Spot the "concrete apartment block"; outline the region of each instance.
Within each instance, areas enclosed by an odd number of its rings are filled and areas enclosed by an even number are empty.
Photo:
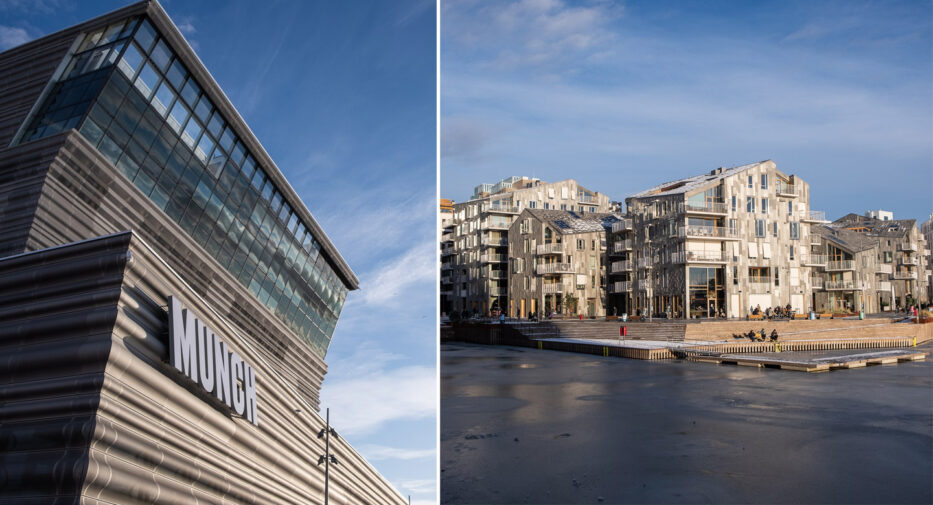
[[[656,186],[626,199],[627,217],[612,227],[609,253],[612,259],[609,269],[609,305],[619,313],[650,313],[692,318],[711,317],[721,313],[731,317],[743,316],[756,306],[763,308],[790,305],[798,311],[808,311],[812,303],[809,266],[803,261],[809,248],[810,224],[825,222],[824,213],[812,211],[809,206],[809,185],[798,177],[780,172],[772,160],[730,168],[719,168],[706,173]]]
[[[590,317],[606,316],[605,304],[606,252],[606,238],[610,227],[621,220],[621,216],[607,213],[580,213],[558,210],[525,209],[511,225],[509,231],[509,292],[510,302],[508,314],[512,317],[527,317],[532,313],[542,316],[553,312]],[[572,306],[564,303],[568,298],[576,301]]]
[[[877,254],[878,274],[886,276],[890,286],[886,284],[880,299],[890,302],[889,308],[908,307],[908,296],[922,301],[929,300],[929,290],[928,257],[929,243],[918,228],[914,219],[900,220],[883,220],[851,213],[834,221],[830,226],[837,230],[846,230],[856,233],[877,244]]]
[[[447,250],[451,286],[449,299],[450,313],[488,315],[493,311],[508,310],[508,229],[516,217],[525,209],[561,210],[572,211],[582,214],[608,211],[610,204],[608,196],[585,188],[572,179],[551,183],[525,178],[511,178],[517,180],[500,192],[454,205],[452,233],[443,240],[452,240],[452,247]]]

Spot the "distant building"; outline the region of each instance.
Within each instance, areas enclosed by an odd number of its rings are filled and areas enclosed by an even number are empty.
[[[440,199],[439,217],[441,241],[440,246],[441,250],[440,279],[440,297],[439,310],[442,315],[449,315],[451,305],[450,298],[452,294],[452,276],[451,276],[453,252],[453,236],[454,226],[453,221],[454,201],[449,199]]]
[[[865,216],[883,221],[890,221],[894,219],[893,212],[877,209],[879,210],[872,210],[866,211]]]
[[[898,220],[882,220],[850,213],[834,221],[830,226],[835,229],[843,229],[858,233],[875,241],[878,246],[878,264],[880,269],[890,276],[893,292],[892,307],[905,307],[909,305],[908,296],[920,300],[929,300],[929,288],[927,271],[928,265],[924,253],[928,248],[928,244],[918,228],[914,219]]]
[[[799,312],[809,310],[811,299],[809,267],[802,261],[809,246],[811,224],[825,222],[825,214],[809,209],[809,185],[799,178],[779,171],[772,160],[730,168],[718,168],[706,173],[660,185],[627,198],[627,218],[613,225],[609,253],[614,258],[610,265],[609,304],[619,313],[650,312],[654,314],[670,312],[676,317],[703,318],[723,313],[729,317],[745,316],[751,309],[790,305]]]
[[[526,208],[511,225],[509,231],[509,315],[513,317],[526,317],[531,313],[545,315],[555,312],[597,317],[605,316],[606,248],[606,239],[609,228],[621,219],[619,215],[604,213],[591,213],[579,214],[571,211],[532,209]],[[564,302],[569,299],[574,301],[572,305]]]
[[[474,192],[471,199],[477,199],[511,190],[523,189],[537,185],[540,181],[540,179],[521,176],[511,176],[500,181],[494,184],[490,184],[486,183],[478,185],[474,188]]]
[[[585,188],[572,179],[551,183],[525,178],[509,178],[500,191],[481,198],[454,204],[453,231],[443,239],[453,244],[447,251],[451,257],[448,261],[452,288],[450,292],[451,311],[472,314],[488,314],[493,311],[508,310],[508,263],[509,228],[516,216],[526,209],[561,210],[575,212],[579,214],[607,212],[610,204],[608,196]]]
[[[933,249],[933,213],[931,213],[929,219],[922,223],[921,228],[921,233],[924,237],[926,246],[922,252],[926,259],[926,269],[922,273],[927,279],[927,296],[924,303],[933,303],[933,275],[933,255],[931,255],[931,249]]]

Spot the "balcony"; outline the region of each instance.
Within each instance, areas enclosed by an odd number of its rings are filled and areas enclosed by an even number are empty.
[[[500,238],[482,237],[481,242],[482,246],[495,247],[508,246],[508,238]]]
[[[442,263],[440,268],[441,272],[449,271],[452,269],[452,265],[449,263]]]
[[[510,214],[516,214],[520,213],[520,209],[516,206],[512,206],[494,205],[486,203],[481,206],[481,212],[491,213]]]
[[[853,271],[855,268],[855,262],[852,260],[844,260],[840,261],[828,261],[825,266],[826,271]]]
[[[840,281],[826,281],[825,286],[825,290],[830,291],[848,291],[863,290],[867,288],[864,283],[851,280],[844,280]]]
[[[782,197],[794,198],[799,196],[799,189],[796,185],[783,182],[779,180],[776,186],[776,192],[777,196]]]
[[[507,296],[507,287],[492,286],[488,286],[488,292],[489,296]]]
[[[564,253],[564,243],[551,243],[549,244],[543,244],[537,245],[536,250],[536,255],[562,254]]]
[[[904,257],[900,257],[899,259],[898,257],[898,265],[913,266],[917,266],[919,263],[918,258],[915,257],[911,258]]]
[[[618,261],[611,263],[610,268],[610,273],[620,273],[624,272],[631,271],[633,266],[632,261],[628,260],[629,261]]]
[[[507,278],[507,271],[505,270],[491,270],[489,273],[488,278],[493,279],[503,279]]]
[[[613,253],[618,254],[628,251],[632,250],[633,246],[633,242],[632,239],[627,239],[625,240],[620,240],[613,243],[612,250]]]
[[[574,268],[573,264],[567,263],[550,263],[546,264],[537,264],[536,271],[537,275],[562,274],[570,274],[574,273]]]
[[[816,290],[822,290],[824,286],[824,282],[823,278],[819,277],[812,277],[811,280],[811,284],[813,289]]]
[[[480,258],[481,263],[502,263],[508,260],[508,254],[483,254]]]
[[[721,251],[708,251],[704,252],[692,251],[687,251],[683,252],[676,252],[671,255],[671,263],[719,263],[728,262],[731,257],[727,252]]]
[[[821,211],[809,210],[801,219],[801,221],[809,223],[830,223],[826,218],[825,211]]]
[[[560,294],[564,292],[564,285],[561,283],[542,283],[541,290],[542,294]]]
[[[735,240],[739,239],[737,229],[733,229],[724,227],[710,226],[687,226],[678,228],[678,236],[682,237],[702,239],[712,239]]]
[[[809,236],[810,240],[809,242],[811,246],[816,245],[822,245],[822,238],[820,235],[812,234]]]
[[[504,223],[497,221],[496,222],[490,221],[484,221],[481,226],[481,229],[486,230],[508,230],[510,225],[509,223]]]
[[[802,255],[800,260],[802,265],[807,266],[811,266],[826,267],[828,260],[828,255],[812,254],[809,255]]]
[[[681,207],[682,211],[688,214],[722,215],[728,214],[728,205],[722,202],[707,202],[702,204],[698,204],[686,202]]]
[[[639,259],[638,259],[636,264],[638,269],[645,269],[652,268],[654,263],[653,264],[652,258],[641,258]]]
[[[890,292],[892,288],[891,282],[887,281],[880,281],[877,286],[877,290],[883,292]]]
[[[441,285],[442,284],[451,284],[452,282],[452,277],[449,275],[444,276],[443,274],[440,278]]]
[[[893,273],[891,278],[897,280],[916,280],[918,277],[917,272],[911,272],[900,270]]]
[[[765,294],[770,292],[772,288],[771,281],[758,281],[750,280],[748,284],[748,292],[752,294]]]
[[[454,254],[454,251],[452,247],[446,247],[441,249],[441,256],[444,257],[449,256]]]
[[[607,287],[609,293],[623,293],[631,291],[632,287],[632,281],[617,281],[610,283]]]
[[[451,290],[441,290],[440,293],[441,296],[445,296],[449,297],[453,295],[453,291]]]
[[[918,251],[918,247],[917,244],[909,242],[905,243],[897,243],[897,251],[914,252]]]
[[[612,224],[611,229],[611,233],[619,233],[625,231],[629,231],[633,229],[633,224],[632,219],[628,218],[627,219],[623,219]]]
[[[595,196],[591,195],[584,194],[582,195],[578,195],[579,197],[577,201],[582,204],[598,204],[598,200]]]
[[[877,266],[876,273],[881,274],[887,274],[889,275],[893,273],[893,266],[890,264],[880,264],[878,265]]]

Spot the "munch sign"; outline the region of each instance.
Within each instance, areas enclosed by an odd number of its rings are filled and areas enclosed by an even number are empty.
[[[183,308],[180,299],[169,295],[169,319],[170,361],[175,368],[200,386],[208,393],[212,393],[239,415],[243,416],[253,424],[258,426],[255,370],[236,353],[230,350],[227,344],[188,309]]]

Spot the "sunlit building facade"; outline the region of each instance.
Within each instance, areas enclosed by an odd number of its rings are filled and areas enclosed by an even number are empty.
[[[359,281],[157,1],[137,3],[0,54],[0,313],[0,348],[5,388],[0,394],[0,439],[16,441],[1,456],[0,503],[40,502],[148,503],[153,502],[306,503],[322,501],[324,490],[319,392],[327,368],[324,359],[347,294]],[[403,503],[401,496],[341,438],[330,444],[340,464],[330,470],[330,499],[336,503]]]

